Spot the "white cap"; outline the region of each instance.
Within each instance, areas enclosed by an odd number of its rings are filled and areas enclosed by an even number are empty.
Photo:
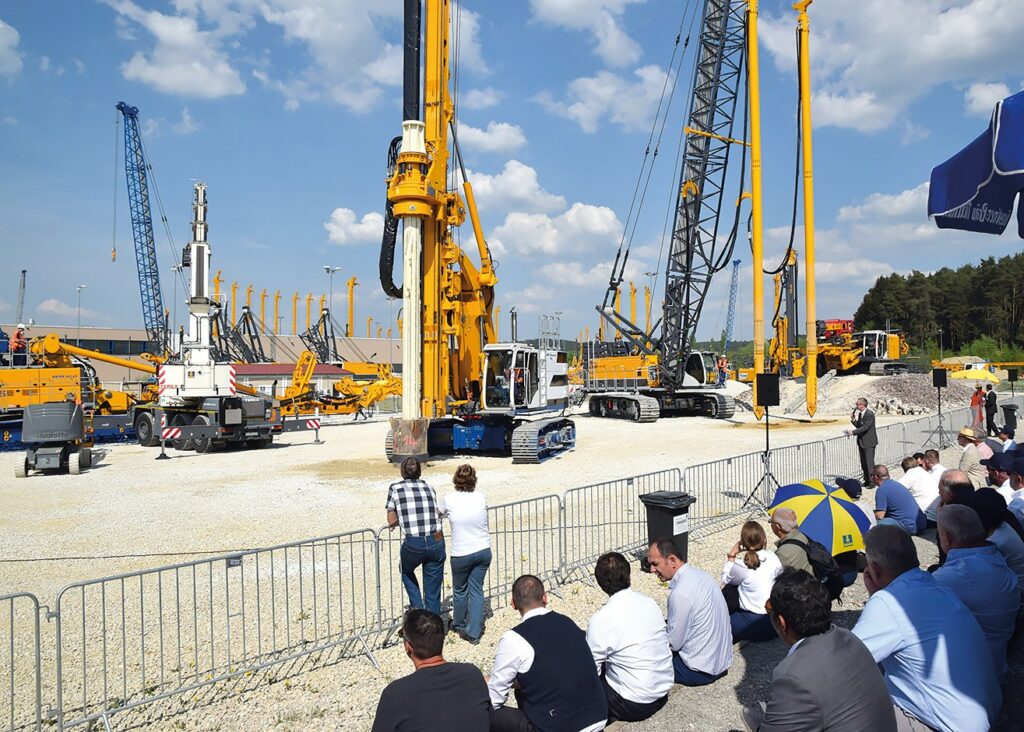
[[[20,323],[17,325],[17,329],[25,329],[26,326],[22,323]]]

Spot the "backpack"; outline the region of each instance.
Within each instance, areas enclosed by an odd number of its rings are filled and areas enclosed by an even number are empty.
[[[787,539],[780,542],[779,546],[790,544],[796,545],[802,548],[806,554],[815,576],[822,584],[828,593],[831,600],[839,600],[845,586],[842,573],[830,552],[821,544],[807,536],[807,544],[794,539]]]

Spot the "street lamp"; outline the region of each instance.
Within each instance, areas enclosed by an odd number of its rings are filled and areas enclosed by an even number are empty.
[[[81,284],[77,286],[77,323],[76,346],[80,346],[81,313],[81,293],[84,288],[85,290],[87,285]]]
[[[329,304],[329,309],[333,310],[333,274],[343,269],[339,266],[335,266],[323,265],[324,272],[328,274],[330,283],[329,287],[330,293],[328,302]]]

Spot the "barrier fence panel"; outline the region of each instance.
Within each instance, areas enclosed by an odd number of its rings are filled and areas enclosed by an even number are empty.
[[[771,459],[771,469],[779,484],[784,485],[796,483],[811,479],[819,479],[825,474],[824,457],[824,449],[821,442],[812,442],[773,449]]]
[[[247,685],[259,682],[259,678],[248,679],[255,671],[319,651],[354,648],[369,654],[366,639],[377,633],[378,619],[375,535],[363,530],[71,584],[60,591],[56,604],[56,718],[61,730],[137,709],[141,716],[162,714],[164,710],[141,708],[186,692],[192,693],[221,681],[236,678]]]
[[[904,428],[902,424],[897,423],[877,428],[878,444],[875,450],[874,460],[876,464],[891,466],[899,463],[907,454],[904,442]]]
[[[698,499],[690,511],[691,534],[697,530],[704,529],[747,508],[754,509],[757,505],[757,500],[767,503],[765,490],[755,490],[763,474],[763,454],[758,451],[720,460],[686,467],[684,471],[684,484],[689,492]]]
[[[824,466],[823,475],[827,482],[834,482],[836,478],[842,477],[847,478],[852,477],[861,480],[863,476],[856,439],[854,436],[840,436],[823,440],[822,445]]]
[[[684,489],[682,474],[678,468],[590,485],[566,491],[563,500],[564,579],[579,570],[588,576],[600,554],[611,551],[628,553],[645,547],[647,536],[645,508],[639,499],[640,495],[656,491],[680,491]]]
[[[0,681],[8,698],[6,709],[1,705],[0,729],[15,730],[40,730],[42,722],[40,634],[40,606],[36,597],[26,592],[0,596]]]

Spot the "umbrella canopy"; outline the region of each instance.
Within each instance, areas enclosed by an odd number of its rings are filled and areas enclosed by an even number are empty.
[[[998,384],[1000,380],[990,371],[983,369],[963,369],[963,370],[952,372],[949,377],[953,379],[969,380],[986,381],[994,384]]]
[[[773,501],[767,510],[770,514],[780,507],[790,508],[796,513],[801,532],[820,543],[834,555],[853,550],[864,550],[863,536],[870,530],[870,521],[865,513],[848,496],[841,488],[826,485],[817,479],[803,482],[779,487]]]
[[[1015,201],[1024,186],[1024,91],[997,102],[987,130],[954,156],[932,170],[929,192],[928,213],[939,227],[1001,235],[1010,221]],[[1024,238],[1024,207],[1019,206],[1017,213],[1019,237]]]

